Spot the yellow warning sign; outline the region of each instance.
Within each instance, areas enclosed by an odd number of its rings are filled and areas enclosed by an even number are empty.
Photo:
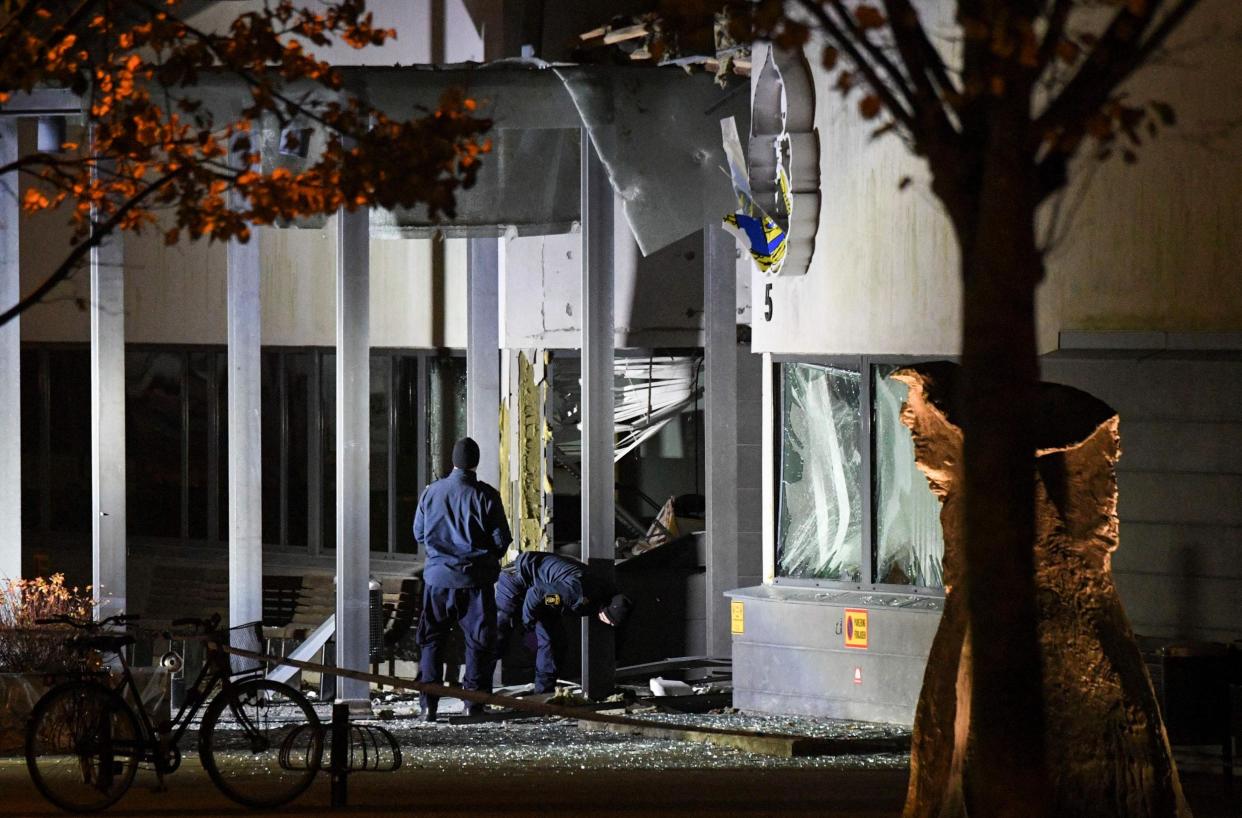
[[[868,611],[861,609],[844,609],[844,647],[866,649],[868,645]]]
[[[744,603],[739,600],[732,600],[730,609],[731,613],[731,634],[740,634],[744,633]]]

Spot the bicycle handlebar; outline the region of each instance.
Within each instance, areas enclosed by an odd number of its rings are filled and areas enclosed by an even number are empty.
[[[175,619],[170,623],[173,628],[191,627],[193,631],[187,636],[200,636],[210,634],[218,630],[221,618],[219,613],[214,613],[206,619],[195,617],[186,617]],[[184,637],[188,635],[179,635],[164,631],[164,638]]]
[[[109,625],[127,625],[141,619],[140,615],[134,614],[117,614],[98,621],[79,619],[63,614],[51,617],[38,619],[34,622],[39,625],[64,624],[85,631],[94,631],[99,630]]]

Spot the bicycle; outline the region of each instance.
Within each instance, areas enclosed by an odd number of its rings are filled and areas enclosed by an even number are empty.
[[[174,718],[155,724],[146,709],[123,651],[137,640],[131,632],[107,632],[108,627],[131,627],[138,617],[119,614],[96,622],[59,616],[39,624],[66,624],[83,632],[70,639],[74,649],[118,656],[122,680],[114,686],[108,671],[87,672],[48,691],[37,703],[28,722],[25,748],[28,770],[37,789],[50,802],[73,813],[103,810],[120,799],[132,784],[139,764],[149,764],[157,774],[157,789],[163,789],[165,776],[177,770],[181,763],[180,742],[201,708],[206,705],[198,733],[198,755],[211,781],[229,798],[247,807],[272,808],[288,803],[309,788],[320,768],[324,736],[317,715],[304,695],[290,686],[264,679],[260,662],[226,654],[221,644],[256,651],[262,640],[258,622],[222,631],[217,614],[209,619],[187,618],[173,621],[172,628],[191,628],[190,633],[164,633],[164,638],[204,641],[207,658]],[[138,706],[133,708],[124,698],[127,692]]]

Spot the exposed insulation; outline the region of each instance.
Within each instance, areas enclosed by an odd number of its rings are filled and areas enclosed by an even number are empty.
[[[502,411],[502,441],[503,483],[508,489],[506,510],[514,524],[516,550],[549,550],[551,546],[549,531],[551,486],[545,463],[545,446],[549,437],[545,408],[548,391],[544,374],[547,370],[546,359],[535,362],[536,357],[521,350],[512,360],[512,378],[509,391],[510,411]]]

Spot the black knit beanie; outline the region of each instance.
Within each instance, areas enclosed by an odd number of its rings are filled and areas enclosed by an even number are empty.
[[[633,607],[633,603],[628,597],[623,594],[616,594],[612,598],[607,606],[603,609],[611,624],[615,627],[622,627],[628,618]]]
[[[480,451],[476,441],[466,436],[455,443],[452,453],[452,463],[454,467],[465,469],[476,469],[480,460]]]

